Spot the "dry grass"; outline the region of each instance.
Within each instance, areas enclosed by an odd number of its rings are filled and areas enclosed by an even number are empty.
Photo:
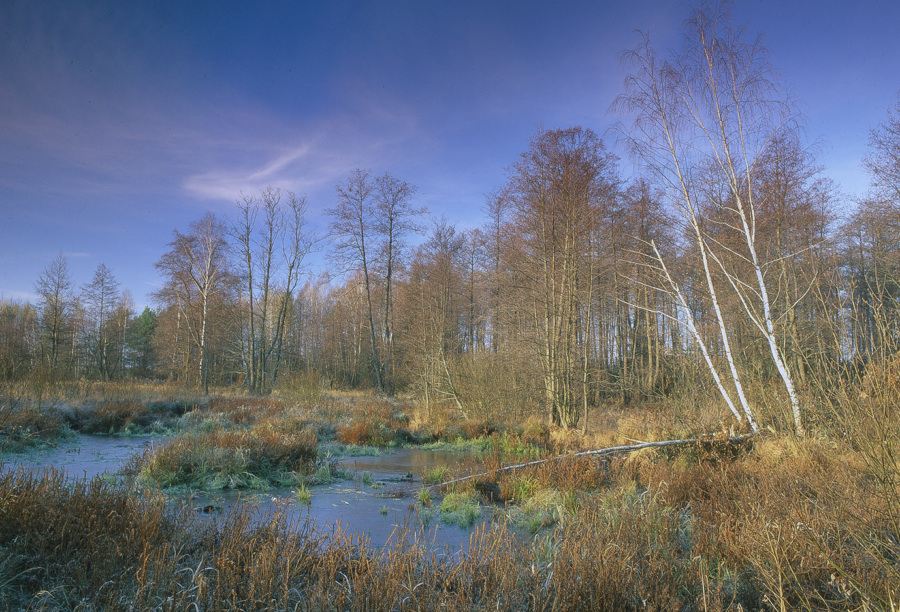
[[[239,425],[252,425],[260,421],[281,416],[285,411],[287,404],[282,400],[276,398],[216,396],[210,399],[208,409],[203,412],[221,417],[232,424]]]
[[[53,472],[38,476],[21,471],[0,474],[0,609],[99,609],[401,610],[893,610],[900,600],[899,417],[890,394],[869,390],[865,398],[837,397],[828,416],[834,428],[804,440],[767,434],[740,448],[711,445],[639,452],[617,459],[569,457],[466,482],[445,495],[447,520],[467,521],[487,504],[494,519],[473,531],[467,552],[449,556],[417,543],[413,533],[398,533],[394,546],[381,550],[341,532],[320,532],[312,523],[291,523],[281,514],[263,517],[243,508],[234,509],[214,529],[207,518],[173,512],[159,496],[100,481],[69,483]],[[717,428],[712,416],[692,416],[684,406],[655,405],[645,411],[608,408],[593,415],[604,427],[583,434],[547,427],[537,420],[503,426],[482,419],[466,423],[446,413],[433,424],[399,404],[350,398],[299,408],[277,400],[213,399],[197,412],[201,429],[144,455],[134,468],[161,484],[198,483],[237,486],[272,483],[315,465],[317,437],[330,426],[343,441],[359,443],[409,434],[471,436],[485,443],[484,472],[499,468],[518,447],[560,452],[595,446],[598,441],[682,437],[689,426]]]
[[[385,447],[403,444],[417,444],[434,439],[433,433],[426,428],[423,423],[409,416],[409,405],[394,401],[350,400],[331,405],[328,410],[328,419],[336,424],[336,439],[340,442],[346,444]]]
[[[63,380],[43,385],[38,389],[28,382],[14,383],[4,382],[0,388],[0,396],[18,398],[27,403],[47,407],[72,404],[103,402],[131,402],[139,404],[146,404],[163,401],[186,405],[204,405],[208,399],[200,392],[176,383],[129,381],[92,381],[82,380]],[[228,393],[229,389],[222,389],[221,392]]]
[[[11,400],[0,400],[0,452],[20,452],[26,448],[51,444],[72,434],[65,419],[58,411],[25,407],[21,403]]]
[[[261,488],[298,480],[301,473],[315,468],[318,455],[318,440],[313,430],[286,431],[265,424],[246,430],[216,428],[209,431],[202,431],[174,439],[163,445],[149,448],[126,467],[128,472],[139,474],[141,480],[165,487],[183,486],[206,489],[241,488]]]
[[[133,435],[167,431],[179,426],[179,418],[191,407],[173,402],[151,402],[147,404],[141,404],[130,401],[102,401],[95,404],[86,404],[67,411],[73,429],[86,434],[128,434]]]
[[[228,514],[215,529],[201,517],[169,511],[163,499],[99,481],[68,483],[52,471],[39,477],[19,470],[0,476],[0,571],[6,586],[0,594],[0,607],[43,609],[185,609],[193,604],[201,609],[300,610],[647,610],[831,610],[888,609],[896,591],[896,579],[861,542],[855,528],[838,520],[846,501],[831,495],[840,487],[856,487],[865,474],[824,454],[819,443],[793,445],[775,440],[766,445],[783,447],[733,460],[715,462],[654,455],[639,473],[617,461],[591,491],[564,490],[565,482],[579,487],[574,466],[532,475],[534,491],[520,509],[539,534],[526,542],[499,524],[486,524],[472,532],[468,552],[450,558],[415,543],[409,534],[399,534],[394,546],[382,551],[340,532],[321,533],[310,523],[291,523],[282,515],[261,516],[241,507]],[[872,529],[886,529],[874,510],[865,517]],[[823,487],[821,469],[829,468],[829,487]],[[458,492],[455,499],[470,499],[470,493]],[[876,497],[865,500],[877,507]]]

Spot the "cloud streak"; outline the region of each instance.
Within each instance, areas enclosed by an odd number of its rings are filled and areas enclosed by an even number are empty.
[[[267,186],[275,186],[302,194],[331,190],[335,184],[355,168],[369,168],[386,172],[385,164],[405,163],[410,159],[421,159],[421,149],[435,138],[421,130],[415,111],[381,93],[380,97],[359,83],[347,105],[354,106],[366,98],[369,102],[368,110],[363,114],[346,110],[304,120],[302,126],[271,113],[261,112],[257,117],[269,135],[279,132],[302,134],[296,137],[264,138],[248,136],[251,132],[245,129],[235,133],[233,141],[219,146],[236,152],[219,160],[210,146],[204,147],[210,169],[188,174],[181,185],[189,196],[203,200],[235,200],[240,192],[253,192]]]

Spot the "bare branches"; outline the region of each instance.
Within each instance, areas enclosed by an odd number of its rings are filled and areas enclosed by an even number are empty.
[[[240,256],[242,285],[241,314],[241,352],[248,390],[253,393],[268,393],[277,381],[282,358],[284,337],[287,328],[296,290],[303,271],[304,260],[313,248],[313,240],[305,224],[307,205],[306,198],[268,186],[257,195],[242,195],[237,204],[241,215],[232,224],[231,233]]]
[[[166,280],[163,288],[155,294],[158,301],[179,309],[179,322],[182,317],[198,350],[198,380],[206,393],[209,387],[208,344],[211,302],[229,291],[232,281],[228,259],[228,246],[225,226],[210,212],[203,217],[192,223],[190,234],[182,234],[175,229],[173,241],[169,243],[169,250],[154,264]]]
[[[744,396],[741,379],[730,345],[729,331],[709,260],[713,260],[740,302],[745,315],[765,337],[791,403],[796,433],[804,432],[796,389],[777,340],[771,305],[758,248],[755,168],[765,151],[794,119],[789,102],[778,84],[759,39],[747,43],[744,32],[733,25],[726,4],[700,5],[687,21],[683,48],[669,61],[661,61],[645,35],[633,52],[623,55],[636,69],[626,81],[626,92],[617,101],[617,107],[637,115],[630,133],[620,128],[634,155],[668,188],[690,230],[699,255],[711,307],[715,312],[723,351],[744,411],[755,429],[752,412]],[[724,261],[728,256],[749,267],[752,282],[729,270]],[[709,223],[740,239],[741,250],[710,232]],[[725,211],[732,216],[726,220],[704,211]],[[681,293],[667,272],[675,296]],[[711,361],[706,361],[716,379]]]

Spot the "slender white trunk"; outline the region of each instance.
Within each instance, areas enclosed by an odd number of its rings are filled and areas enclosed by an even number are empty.
[[[748,221],[742,199],[736,195],[737,208],[742,224],[742,228],[754,270],[759,290],[759,295],[763,310],[764,326],[755,321],[767,340],[773,360],[785,386],[790,401],[795,431],[800,436],[805,435],[799,398],[791,374],[783,357],[781,349],[777,341],[769,298],[764,278],[755,247],[755,226],[752,219]],[[741,301],[752,320],[755,316],[742,296]],[[736,292],[739,287],[735,286]]]
[[[703,339],[694,322],[685,298],[679,287],[673,280],[655,243],[651,241],[651,245],[669,284],[679,304],[687,314],[686,323],[700,349],[709,370],[713,377],[719,391],[737,421],[742,424],[743,419],[727,391],[713,362]],[[758,431],[758,426],[751,409],[746,401],[730,352],[726,351],[727,358],[742,402],[742,408],[753,431]],[[723,330],[723,337],[727,337]],[[677,322],[682,323],[679,318]]]
[[[726,325],[717,296],[709,266],[709,252],[700,227],[700,223],[696,215],[694,201],[686,180],[682,172],[676,145],[664,117],[664,123],[669,152],[672,158],[674,171],[687,214],[687,219],[691,226],[700,252],[703,265],[705,278],[718,323],[723,349],[742,409],[752,427],[756,430],[757,425],[751,408],[744,392],[740,376],[737,370],[731,349]]]

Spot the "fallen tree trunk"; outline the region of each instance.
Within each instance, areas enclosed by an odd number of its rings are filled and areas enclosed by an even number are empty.
[[[507,466],[486,472],[474,474],[437,484],[431,485],[427,488],[441,487],[487,476],[501,472],[519,469],[552,461],[559,461],[568,458],[586,456],[605,456],[625,454],[647,448],[675,447],[692,445],[709,446],[724,444],[739,445],[760,434],[755,432],[738,436],[726,437],[711,435],[688,439],[647,442],[632,445],[618,446],[579,452]]]

